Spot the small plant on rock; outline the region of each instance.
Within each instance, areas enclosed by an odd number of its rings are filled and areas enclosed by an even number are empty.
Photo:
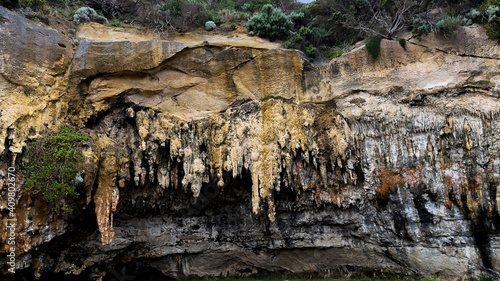
[[[400,38],[398,41],[401,47],[405,50],[406,50],[406,40],[404,38]]]
[[[41,193],[43,199],[51,205],[53,211],[68,211],[69,207],[66,201],[70,197],[78,196],[76,189],[79,182],[81,185],[81,176],[79,172],[81,164],[84,158],[81,147],[84,142],[88,141],[88,137],[80,133],[76,129],[64,127],[58,132],[32,142],[28,144],[23,156],[22,172],[25,179],[25,191],[34,194]]]
[[[316,48],[312,45],[309,45],[306,49],[306,53],[308,57],[310,62],[314,61],[315,56],[316,52]]]
[[[415,34],[416,37],[419,41],[422,40],[422,36],[427,35],[431,30],[431,26],[427,23],[426,23],[420,18],[418,18],[413,21],[413,26],[412,33]]]
[[[485,26],[488,36],[493,39],[498,39],[499,44],[500,42],[500,6],[493,5],[489,5],[485,12],[487,19]]]
[[[205,24],[205,29],[208,31],[212,31],[216,29],[216,24],[212,21],[207,21]]]
[[[380,53],[380,49],[381,39],[380,37],[370,37],[366,42],[366,49],[373,59],[377,59]]]
[[[459,15],[457,16],[447,16],[436,23],[436,27],[446,35],[455,36],[458,34],[458,28],[461,26],[470,24],[470,20],[467,19],[463,16]]]

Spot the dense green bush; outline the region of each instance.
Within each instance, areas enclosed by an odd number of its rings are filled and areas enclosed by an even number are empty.
[[[331,59],[341,56],[344,52],[338,48],[329,48],[325,50],[324,49],[323,53],[329,60],[333,60]]]
[[[246,11],[253,13],[257,11],[261,10],[264,5],[268,5],[272,3],[271,2],[270,0],[255,0],[251,1],[247,1],[247,3],[243,4],[241,8]]]
[[[426,35],[431,31],[431,27],[428,23],[424,22],[421,18],[418,18],[413,21],[413,27],[412,32],[416,37],[418,40],[422,40],[422,36]]]
[[[97,14],[97,13],[93,8],[87,7],[82,7],[77,10],[73,16],[73,22],[76,24],[81,24],[79,23],[84,22],[97,21],[103,23],[109,23],[106,18]]]
[[[316,49],[313,45],[309,45],[306,49],[306,53],[308,57],[311,62],[314,60],[316,53]]]
[[[216,24],[212,21],[207,21],[205,24],[205,29],[208,31],[212,31],[216,29]]]
[[[461,26],[465,25],[470,24],[469,20],[464,17],[465,16],[459,15],[457,16],[447,16],[442,19],[436,23],[436,27],[446,35],[455,36],[458,34],[458,28]]]
[[[493,39],[498,39],[499,44],[500,42],[500,6],[493,5],[489,5],[485,12],[485,13],[487,17],[487,22],[485,25],[485,27],[487,31],[488,36]]]
[[[292,32],[290,39],[285,42],[285,46],[286,48],[290,48],[292,47],[296,44],[300,42],[302,42],[303,38],[302,37],[299,33],[295,32]]]
[[[368,38],[365,45],[368,52],[372,57],[373,59],[377,59],[380,53],[380,49],[381,39],[380,37],[371,37],[369,38]]]
[[[37,140],[28,144],[23,156],[22,172],[25,179],[25,191],[35,194],[41,193],[43,199],[50,204],[53,211],[68,211],[69,209],[66,200],[70,197],[79,195],[76,190],[77,186],[76,182],[81,179],[79,172],[81,164],[84,158],[81,147],[84,142],[88,141],[88,137],[80,133],[75,129],[63,127],[56,133]]]
[[[494,1],[486,1],[481,7],[472,9],[466,14],[466,17],[477,23],[483,24],[487,31],[488,36],[493,39],[499,39],[500,44],[500,0],[496,0]]]
[[[285,38],[289,34],[289,30],[293,24],[289,18],[279,9],[275,8],[271,5],[264,5],[260,13],[250,18],[247,24],[248,29],[256,35],[263,37],[268,38],[272,41],[279,39]]]
[[[405,50],[406,50],[406,40],[404,38],[400,38],[398,41],[401,47]]]

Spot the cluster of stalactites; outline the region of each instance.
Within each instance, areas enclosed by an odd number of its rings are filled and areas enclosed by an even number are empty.
[[[491,198],[500,198],[500,194],[490,194],[490,184],[498,185],[498,177],[500,173],[500,159],[498,155],[498,135],[500,131],[500,124],[497,116],[476,116],[469,114],[456,113],[447,116],[428,110],[418,108],[398,120],[382,120],[366,122],[361,121],[353,122],[352,127],[356,139],[362,140],[359,144],[364,165],[363,172],[368,176],[364,186],[372,195],[376,193],[376,187],[384,184],[384,180],[388,183],[397,183],[400,177],[406,186],[423,184],[429,188],[430,192],[439,195],[439,199],[451,206],[451,198],[459,198],[457,204],[466,204],[468,209],[474,214],[481,209],[489,209],[493,211],[500,202],[492,202]],[[385,175],[393,178],[383,178],[382,170],[391,171]]]
[[[203,184],[212,181],[220,186],[224,186],[223,171],[228,172],[235,178],[241,176],[244,169],[250,171],[252,179],[252,208],[254,213],[259,213],[263,200],[268,209],[269,221],[274,222],[273,190],[281,190],[283,184],[285,188],[295,188],[294,184],[306,189],[308,185],[295,182],[293,172],[298,159],[319,170],[325,186],[327,177],[327,163],[341,164],[348,145],[348,138],[351,134],[346,122],[338,115],[332,115],[336,125],[320,132],[314,125],[321,112],[312,105],[300,105],[274,100],[262,102],[250,102],[237,108],[229,108],[223,113],[215,114],[209,119],[187,122],[162,113],[158,114],[151,111],[140,111],[135,115],[141,151],[134,153],[135,184],[141,184],[146,175],[143,161],[147,161],[149,171],[150,181],[158,181],[158,185],[163,189],[176,184],[171,174],[173,165],[182,163],[183,175],[182,184],[184,189],[190,188],[194,196],[198,196]],[[329,143],[329,151],[325,152],[324,145],[319,139]],[[351,171],[350,177],[355,177]]]

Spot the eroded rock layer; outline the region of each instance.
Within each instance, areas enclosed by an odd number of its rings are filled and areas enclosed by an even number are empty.
[[[8,214],[5,172],[9,166],[20,167],[25,143],[63,125],[77,126],[91,138],[84,150],[83,183],[72,205],[73,213],[63,215],[52,212],[40,196],[30,196],[22,190],[23,176],[18,175],[16,245],[17,275],[8,275],[6,260],[8,235],[1,233],[0,266],[4,278],[59,278],[66,276],[103,280],[122,275],[146,277],[152,274],[176,278],[267,272],[310,272],[323,273],[370,270],[386,270],[402,274],[459,276],[475,276],[500,272],[499,150],[500,124],[500,90],[499,47],[487,39],[481,27],[463,28],[457,36],[461,44],[434,34],[419,42],[410,41],[404,51],[397,42],[382,40],[381,56],[374,61],[361,46],[323,66],[312,65],[299,53],[259,39],[245,37],[231,38],[189,34],[166,40],[139,32],[91,24],[80,26],[77,47],[59,33],[30,22],[0,7],[0,86],[1,220],[6,226]]]

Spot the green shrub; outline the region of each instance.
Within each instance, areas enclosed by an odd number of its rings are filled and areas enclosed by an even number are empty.
[[[114,18],[110,21],[109,25],[116,27],[121,27],[122,25],[121,21],[119,19],[115,18]]]
[[[312,35],[312,31],[309,27],[301,26],[301,28],[299,30],[299,34],[302,36],[310,36]]]
[[[423,21],[421,18],[418,18],[413,21],[413,26],[412,33],[416,35],[416,37],[418,40],[422,40],[422,36],[425,35],[427,35],[431,30],[431,26]]]
[[[489,37],[493,39],[499,39],[500,44],[500,0],[490,0],[492,1],[487,1],[478,9],[471,9],[466,15],[468,19],[466,19],[466,25],[472,21],[483,24],[486,30]]]
[[[212,21],[207,21],[205,24],[205,29],[208,31],[212,31],[216,29],[216,24]]]
[[[498,41],[500,44],[500,7],[495,5],[489,5],[485,12],[487,20],[486,24],[483,26],[486,28],[488,37],[494,39],[499,39]]]
[[[376,37],[370,37],[366,42],[366,48],[368,52],[372,57],[373,59],[377,59],[380,53],[380,49],[381,39],[382,38],[374,36]]]
[[[242,10],[248,11],[252,13],[253,13],[262,9],[264,5],[269,5],[271,4],[271,0],[254,0],[252,1],[246,1],[250,3],[245,3],[242,7],[241,6]]]
[[[215,23],[216,24],[220,24],[224,21],[222,21],[222,16],[214,12],[209,12],[206,17],[207,21],[211,21]]]
[[[73,22],[76,24],[80,24],[81,22],[85,22],[96,21],[108,23],[107,19],[102,16],[98,15],[96,11],[92,8],[88,7],[82,7],[77,10],[73,16]]]
[[[76,189],[77,185],[76,182],[81,181],[81,177],[78,173],[84,158],[81,148],[82,143],[88,141],[88,137],[78,132],[76,129],[63,127],[56,133],[37,140],[28,144],[23,156],[23,162],[21,171],[25,179],[25,191],[35,194],[41,193],[43,199],[51,205],[53,211],[68,211],[69,209],[66,201],[69,197],[78,196]]]
[[[232,30],[236,30],[237,28],[237,24],[235,23],[231,23],[230,26],[231,31]]]
[[[332,48],[324,51],[323,54],[327,56],[329,60],[332,60],[333,58],[340,57],[344,52],[337,49]]]
[[[477,9],[473,9],[466,14],[467,18],[471,19],[475,21],[481,21],[481,17],[482,13],[478,10]]]
[[[289,40],[285,41],[285,47],[289,48],[293,46],[293,45],[302,41],[303,40],[302,36],[299,33],[293,32],[292,33]]]
[[[488,18],[487,22],[490,23],[498,19],[498,12],[500,11],[500,7],[493,5],[489,5],[485,12]]]
[[[260,14],[258,14],[249,19],[247,26],[250,31],[259,36],[267,38],[272,41],[286,37],[289,33],[289,30],[293,24],[289,18],[279,9],[275,8],[271,5],[264,5]]]
[[[400,38],[398,41],[401,47],[405,50],[406,50],[406,40],[404,38]]]
[[[316,49],[313,45],[309,45],[306,49],[306,54],[308,55],[309,61],[313,62],[316,53]]]
[[[0,6],[3,6],[9,9],[11,9],[17,6],[18,4],[18,0],[0,0]]]
[[[458,30],[459,26],[470,24],[470,23],[464,16],[460,15],[456,16],[447,16],[436,23],[436,27],[446,35],[455,36],[458,34]]]

